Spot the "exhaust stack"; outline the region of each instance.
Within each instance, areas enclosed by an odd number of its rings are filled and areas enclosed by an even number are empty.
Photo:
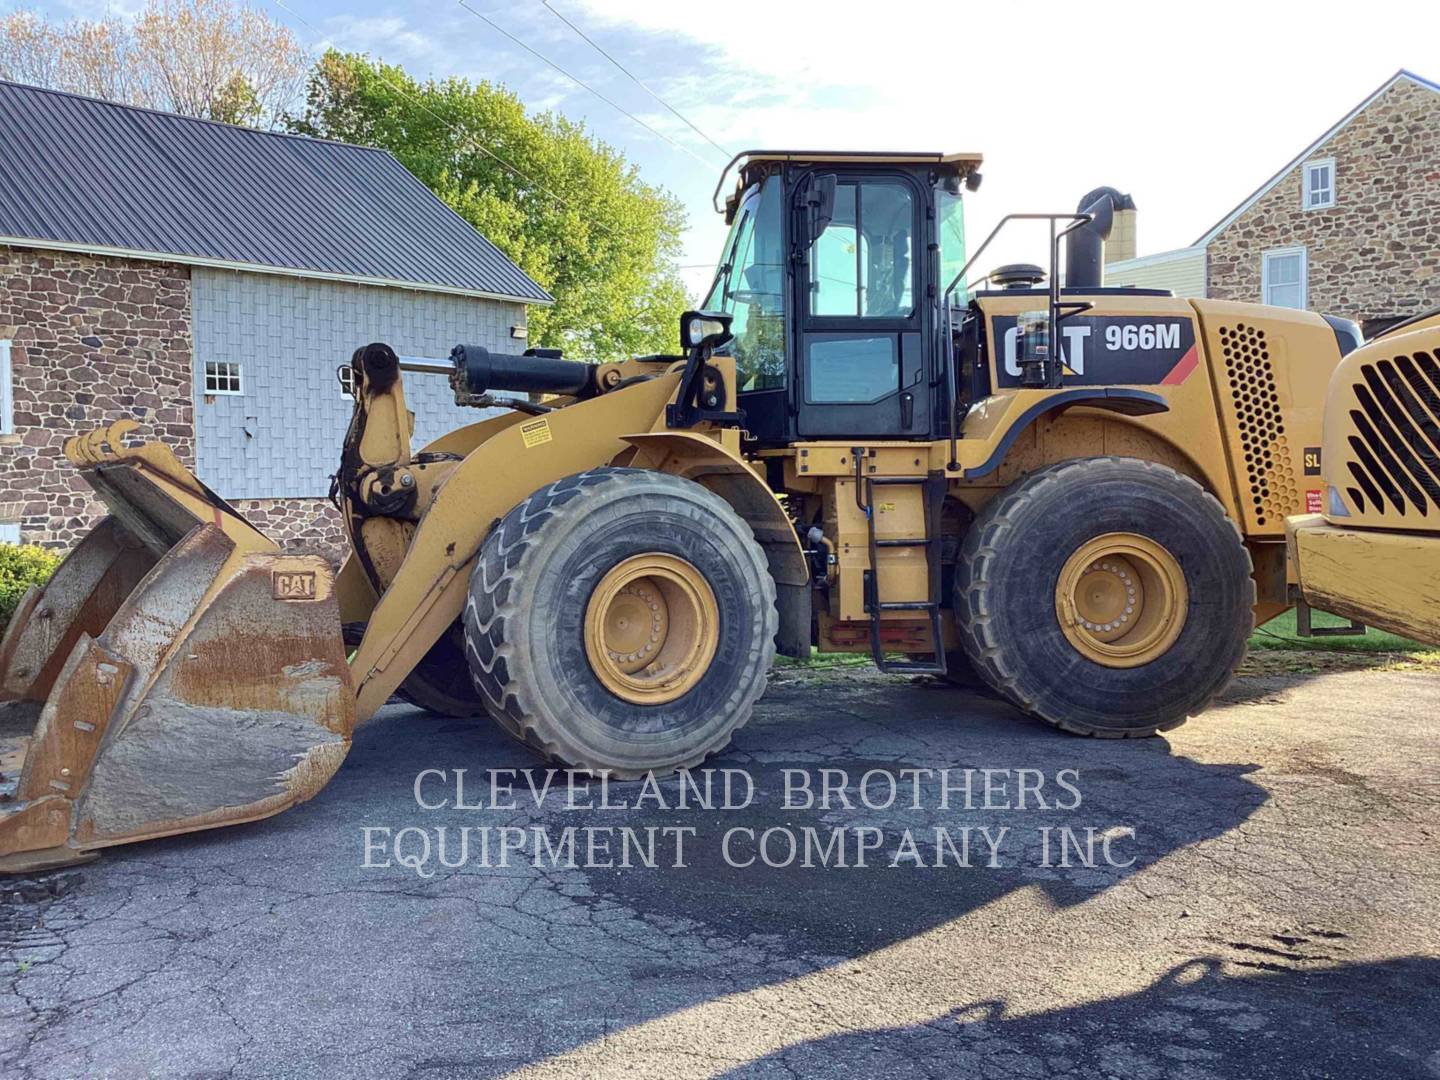
[[[1132,198],[1110,186],[1095,189],[1083,196],[1077,207],[1077,213],[1089,214],[1093,219],[1069,235],[1067,242],[1065,277],[1065,287],[1069,289],[1097,288],[1103,286],[1104,243],[1112,230],[1115,212],[1135,209]]]

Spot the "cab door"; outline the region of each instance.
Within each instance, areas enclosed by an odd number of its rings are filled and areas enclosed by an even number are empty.
[[[924,351],[926,310],[922,286],[927,250],[923,191],[907,174],[835,174],[833,202],[820,223],[804,209],[813,185],[798,183],[796,218],[804,247],[797,274],[796,394],[797,432],[801,438],[841,437],[927,438],[930,430],[930,405]]]

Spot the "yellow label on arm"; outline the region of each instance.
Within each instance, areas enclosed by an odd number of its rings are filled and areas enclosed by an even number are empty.
[[[531,448],[553,441],[547,418],[541,418],[521,425],[520,429],[523,442],[525,448]]]

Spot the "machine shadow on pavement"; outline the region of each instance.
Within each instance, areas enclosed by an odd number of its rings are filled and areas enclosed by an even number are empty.
[[[173,954],[166,962],[167,1000],[198,949],[228,958],[219,975],[207,964],[181,1031],[162,1027],[163,1008],[147,1018],[146,1055],[163,1054],[170,1040],[198,1041],[219,1062],[233,1061],[229,1021],[273,1034],[238,1051],[253,1075],[283,1064],[303,1074],[343,1055],[354,1075],[389,1075],[436,1061],[472,1076],[498,1075],[585,1047],[600,1038],[730,995],[787,982],[884,949],[1036,886],[1058,917],[1177,851],[1235,830],[1266,801],[1247,763],[1204,764],[1173,754],[1166,740],[1077,741],[1020,716],[998,701],[946,687],[866,679],[817,690],[801,678],[780,678],[729,751],[708,765],[746,771],[755,793],[743,810],[568,810],[553,792],[537,810],[525,792],[525,770],[544,774],[532,753],[483,720],[443,718],[393,705],[357,733],[353,751],[331,786],[295,811],[266,821],[117,848],[79,871],[80,883],[51,904],[46,924],[83,926],[92,971],[112,964],[114,980],[160,980],[109,939],[136,933],[136,905]],[[430,867],[422,874],[366,850],[363,829],[501,826],[693,827],[682,866],[557,868],[532,865],[528,849],[505,866]],[[885,840],[864,867],[733,865],[755,854],[749,840],[721,850],[727,830],[806,829],[882,829]],[[514,770],[515,810],[425,810],[415,800],[416,778],[425,769],[469,770],[472,795],[484,795],[486,770]],[[39,965],[25,976],[35,1018],[46,1030],[13,1065],[21,1075],[44,1075],[45,1044],[89,1017]],[[871,810],[856,800],[864,772],[977,769],[971,806],[956,792],[947,811],[935,776],[922,776],[917,810],[907,787],[893,807]],[[896,839],[909,829],[924,862],[934,861],[934,828],[1011,830],[994,869],[979,838],[972,840],[971,866],[890,864]],[[1064,826],[1118,837],[1112,864],[1047,866],[1037,830]],[[785,807],[785,770],[846,770],[852,809]],[[1072,768],[1081,804],[1069,809],[1015,808],[1015,771],[1037,770],[1053,803],[1056,773]],[[354,1061],[351,1017],[368,1014],[367,1028],[392,1033]],[[979,778],[987,768],[1009,789],[986,810]],[[126,1063],[103,1033],[92,1045],[95,1062]],[[1067,1017],[1026,1019],[1027,1031],[1063,1030]],[[102,1023],[138,1023],[120,1002]],[[423,789],[428,802],[455,793],[438,784]],[[629,783],[611,789],[617,802],[639,788]],[[58,931],[57,957],[75,942]],[[886,1040],[922,1039],[929,1028]],[[960,1025],[966,1037],[988,1027]]]

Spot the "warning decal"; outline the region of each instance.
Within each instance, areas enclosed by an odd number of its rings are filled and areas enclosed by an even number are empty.
[[[520,430],[524,446],[527,449],[536,447],[552,441],[552,435],[549,427],[548,418],[541,418],[521,425]]]

